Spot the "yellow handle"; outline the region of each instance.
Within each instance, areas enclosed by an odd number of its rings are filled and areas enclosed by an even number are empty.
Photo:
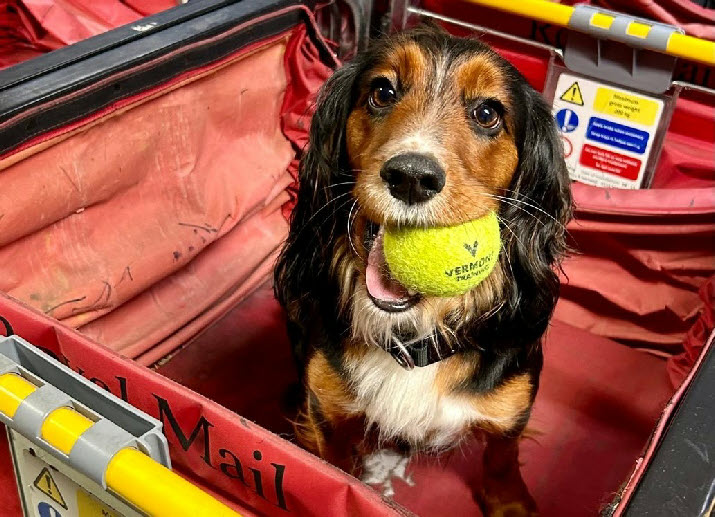
[[[34,385],[18,375],[14,374],[5,374],[0,376],[0,411],[9,418],[13,418],[18,408],[24,399],[37,389]]]
[[[715,66],[715,42],[709,41],[678,33],[674,33],[670,37],[667,44],[667,49],[668,53],[674,56],[700,62],[711,66]]]
[[[466,1],[503,11],[519,15],[547,23],[566,26],[573,12],[573,8],[569,6],[540,0],[466,0]]]
[[[146,455],[135,449],[125,448],[117,453],[110,462],[106,472],[106,482],[111,489],[150,515],[161,516],[221,517],[237,516],[235,512]]]
[[[126,448],[119,451],[111,460],[105,473],[106,484],[111,490],[148,515],[159,517],[214,517],[238,517],[237,513],[148,456],[133,448]],[[41,428],[41,438],[67,455],[77,440],[94,422],[72,408],[63,407],[55,410],[48,415]],[[17,409],[25,398],[38,388],[18,374],[2,374],[0,378],[0,412],[10,418],[14,416]]]
[[[464,0],[468,2],[527,17],[542,22],[549,23],[566,27],[574,11],[574,7],[542,0]],[[666,52],[673,56],[703,63],[715,67],[715,42],[709,41],[678,33],[673,33],[669,38],[667,45]],[[632,22],[627,29],[628,34],[644,38],[650,27],[640,22]],[[603,14],[596,14],[591,21],[592,25],[607,29],[610,25],[607,19],[613,17]]]
[[[69,454],[72,448],[80,435],[92,426],[94,422],[76,411],[68,407],[61,407],[50,413],[46,418],[41,428],[41,437],[46,441],[58,449],[65,454]]]

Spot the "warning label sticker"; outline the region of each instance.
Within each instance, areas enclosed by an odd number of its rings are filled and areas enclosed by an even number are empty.
[[[627,126],[616,123],[597,117],[591,117],[586,133],[587,140],[605,143],[624,150],[632,151],[639,154],[643,154],[645,152],[649,138],[649,133]]]
[[[38,455],[23,449],[19,459],[18,467],[22,473],[23,478],[29,480],[23,485],[25,492],[25,499],[28,509],[28,515],[32,517],[121,517],[121,513],[104,503],[66,475],[41,459]]]
[[[597,89],[594,104],[594,110],[597,112],[618,117],[633,122],[650,126],[654,123],[657,116],[659,106],[657,102],[642,96],[629,94],[614,90],[610,88],[602,87]]]
[[[83,490],[78,490],[77,495],[78,517],[122,517],[106,505]]]
[[[62,495],[58,486],[54,480],[48,468],[49,467],[44,467],[33,483],[34,487],[39,490],[63,508],[66,509],[68,508],[63,496]]]
[[[559,76],[554,97],[553,112],[557,126],[561,134],[567,166],[572,179],[593,185],[623,188],[640,188],[664,107],[664,100],[604,84],[598,81],[564,72]]]
[[[601,171],[616,175],[629,180],[633,180],[637,179],[641,164],[640,160],[628,156],[603,149],[585,143],[583,147],[580,159],[580,163],[585,166]]]
[[[583,97],[578,82],[575,81],[570,87],[568,87],[560,97],[560,101],[561,100],[574,104],[581,106],[585,105],[584,104]]]
[[[570,109],[562,109],[556,113],[556,118],[559,129],[564,133],[568,133],[575,130],[578,127],[579,121],[578,115],[574,111]]]

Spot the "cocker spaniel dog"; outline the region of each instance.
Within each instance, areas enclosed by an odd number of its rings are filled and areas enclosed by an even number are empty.
[[[565,227],[571,216],[570,184],[551,109],[515,68],[480,41],[453,37],[435,28],[420,28],[382,39],[340,69],[324,84],[311,125],[309,147],[301,162],[299,193],[287,241],[274,272],[276,294],[287,313],[289,334],[304,382],[305,394],[295,430],[302,446],[349,472],[357,473],[361,457],[377,447],[392,446],[411,451],[442,451],[478,430],[486,433],[483,486],[475,496],[486,514],[532,514],[537,511],[519,473],[517,440],[525,428],[538,387],[542,360],[541,341],[558,298],[559,282],[555,269],[566,250]],[[465,294],[449,297],[429,296],[407,289],[391,276],[382,254],[381,229],[388,226],[441,227],[477,219],[491,210],[497,213],[503,241],[498,263],[486,279]]]

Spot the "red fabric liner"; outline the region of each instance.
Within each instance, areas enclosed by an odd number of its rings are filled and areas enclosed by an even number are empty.
[[[0,263],[14,273],[0,282],[5,291],[81,329],[84,333],[145,364],[153,363],[177,347],[251,291],[270,273],[276,250],[288,230],[279,208],[290,198],[284,191],[293,178],[284,171],[294,152],[278,127],[280,123],[287,130],[303,115],[304,107],[280,120],[282,92],[299,89],[304,99],[323,82],[329,69],[317,61],[317,53],[303,28],[292,35],[285,53],[279,41],[287,38],[284,34],[242,50],[246,63],[232,56],[182,76],[142,94],[118,102],[84,120],[40,136],[5,158],[26,157],[3,172],[4,192],[16,207],[23,199],[28,209],[40,201],[45,208],[45,219],[25,219],[19,210],[5,214]],[[147,153],[137,152],[127,156],[122,147],[137,139],[134,131],[117,136],[117,130],[139,127],[151,131],[138,147],[166,150],[143,165]],[[37,145],[131,107],[125,112],[34,155]],[[60,173],[49,186],[36,176],[58,167],[78,176],[67,183]],[[37,261],[24,261],[18,247],[41,251]],[[63,269],[70,282],[60,283],[44,278]],[[104,162],[82,151],[102,146]],[[93,256],[93,267],[78,267],[77,257]],[[159,196],[148,196],[151,182],[161,185]],[[265,77],[263,88],[254,88],[255,72]],[[49,241],[65,243],[56,249],[36,243]],[[256,234],[262,237],[253,247],[244,244]],[[115,169],[126,170],[117,188]],[[175,133],[195,144],[179,144]],[[296,78],[286,86],[286,75],[296,72]],[[140,102],[158,93],[164,94],[144,104]],[[268,94],[274,103],[259,102]],[[106,252],[119,246],[123,253]],[[127,205],[134,207],[131,213],[124,213]],[[151,118],[154,109],[163,116]],[[168,123],[177,130],[164,130]],[[118,235],[111,230],[125,227]],[[241,118],[225,117],[230,112]],[[124,214],[117,223],[115,214]],[[204,78],[187,84],[194,77]],[[39,258],[49,252],[53,257]]]
[[[308,142],[308,133],[311,119],[316,107],[315,103],[319,89],[332,73],[332,67],[322,62],[318,50],[308,37],[305,28],[300,27],[289,42],[285,54],[285,64],[288,81],[281,110],[281,127],[284,134],[292,143],[297,153],[288,170],[295,181],[286,189],[291,199],[283,207],[284,218],[288,219],[291,211],[295,204],[298,191],[298,169],[300,157]],[[332,56],[334,61],[330,64],[335,68],[338,64],[337,58]]]
[[[672,353],[680,353],[685,334],[694,323],[703,302],[698,295],[698,290],[713,274],[714,266],[712,243],[715,232],[710,208],[700,205],[709,194],[704,192],[692,209],[681,203],[668,210],[669,195],[676,197],[687,191],[625,191],[597,189],[574,184],[574,193],[584,198],[589,195],[598,200],[600,211],[579,210],[575,221],[568,226],[575,255],[564,262],[565,275],[562,279],[561,300],[556,313],[558,318],[591,332],[642,347],[649,347]],[[644,206],[630,204],[630,214],[628,200],[639,196]],[[612,202],[614,209],[610,214],[605,205]]]
[[[680,386],[691,372],[697,360],[701,356],[706,342],[715,330],[715,275],[705,282],[699,292],[703,305],[698,318],[686,335],[683,345],[683,352],[668,359],[668,371],[673,386]]]
[[[18,491],[14,489],[17,485],[15,474],[12,464],[11,454],[4,426],[0,434],[0,488],[0,506],[7,517],[19,517],[23,516]]]
[[[529,427],[531,438],[523,441],[521,454],[525,479],[537,501],[542,515],[594,516],[628,476],[662,410],[673,391],[666,372],[664,360],[623,346],[556,321],[548,332],[545,344],[545,367]],[[273,296],[270,284],[266,285],[209,328],[158,369],[160,373],[279,433],[290,433],[290,425],[285,418],[282,397],[297,377],[284,328],[283,315]],[[481,485],[480,457],[482,449],[479,440],[471,440],[455,451],[437,458],[420,458],[411,462],[408,472],[416,484],[412,487],[395,478],[396,501],[419,515],[432,516],[473,515],[479,514],[471,493]]]
[[[279,504],[288,508],[292,514],[332,517],[361,515],[370,516],[398,515],[374,491],[338,470],[250,421],[215,403],[83,337],[74,331],[0,293],[0,315],[8,321],[17,334],[57,356],[71,368],[147,413],[164,421],[164,431],[169,442],[174,470],[198,486],[214,495],[244,515],[287,515]],[[12,471],[5,451],[0,454],[0,473],[3,489],[0,493],[0,505],[4,515],[10,516],[8,509],[18,510],[17,497],[11,479]],[[264,496],[257,494],[254,472],[260,472]],[[276,481],[276,473],[285,466],[282,482]],[[252,388],[242,394],[249,400],[254,392]],[[234,377],[225,388],[232,392]],[[195,440],[191,441],[191,432],[198,428]],[[180,442],[189,439],[186,451]],[[280,486],[285,502],[281,504]],[[159,410],[166,400],[162,416]],[[171,412],[176,428],[166,410]]]

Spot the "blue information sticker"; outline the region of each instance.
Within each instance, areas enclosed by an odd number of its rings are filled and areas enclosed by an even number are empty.
[[[562,109],[557,112],[555,117],[559,128],[561,131],[566,133],[571,132],[575,130],[579,123],[579,117],[573,110],[569,109]]]
[[[597,117],[591,117],[588,126],[586,133],[586,137],[590,140],[610,145],[614,147],[640,154],[644,153],[646,149],[649,137],[649,133],[632,127],[620,124],[604,119]]]
[[[38,505],[37,510],[40,517],[63,517],[61,513],[49,504],[45,502],[40,502]]]

